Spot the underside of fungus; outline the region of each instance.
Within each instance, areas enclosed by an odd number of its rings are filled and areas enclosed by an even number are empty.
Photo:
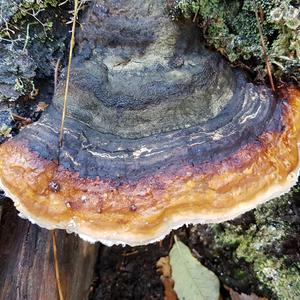
[[[84,25],[77,38],[78,48],[73,64],[63,148],[58,152],[60,122],[65,82],[62,78],[52,104],[40,121],[28,126],[17,136],[0,146],[0,173],[1,187],[12,200],[22,215],[41,226],[49,229],[60,228],[73,232],[90,241],[100,241],[108,245],[119,243],[133,245],[145,244],[161,239],[173,229],[189,223],[213,223],[228,220],[286,192],[296,183],[299,169],[300,113],[300,93],[294,88],[287,88],[274,96],[267,87],[252,85],[241,72],[231,69],[221,57],[205,49],[199,39],[199,33],[193,25],[173,23],[169,18],[163,0],[147,1],[93,1],[85,14]]]

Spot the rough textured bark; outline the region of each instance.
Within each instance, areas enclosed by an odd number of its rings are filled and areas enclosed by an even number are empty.
[[[300,299],[300,230],[300,183],[288,194],[265,204],[235,220],[219,224],[196,226],[191,228],[188,243],[191,249],[195,249],[201,257],[201,261],[220,278],[221,282],[238,291],[249,294],[253,293],[274,300],[293,300]]]
[[[42,229],[26,220],[20,219],[17,214],[11,203],[5,202],[1,219],[0,234],[0,259],[1,263],[0,274],[0,299],[24,299],[37,300],[35,299],[52,300],[58,298],[58,293],[55,275],[54,262],[52,243],[52,231]],[[87,299],[92,278],[97,254],[98,246],[87,243],[74,236],[61,231],[56,231],[57,249],[62,287],[65,298],[75,300]]]

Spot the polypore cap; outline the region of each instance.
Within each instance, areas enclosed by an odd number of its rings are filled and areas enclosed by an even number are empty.
[[[241,72],[233,71],[221,57],[204,49],[198,38],[199,34],[193,25],[176,25],[168,18],[163,1],[155,0],[152,6],[142,1],[93,1],[86,13],[85,25],[78,38],[78,52],[73,63],[63,147],[58,153],[59,130],[65,83],[64,79],[59,85],[51,106],[39,121],[26,127],[20,134],[0,147],[0,174],[1,186],[14,201],[18,210],[33,222],[50,229],[61,228],[73,232],[90,241],[100,241],[108,245],[119,243],[134,245],[144,244],[161,239],[173,229],[185,224],[219,222],[231,219],[261,203],[287,192],[296,182],[299,168],[298,157],[298,145],[300,133],[300,93],[290,88],[276,98],[267,87],[250,84]]]

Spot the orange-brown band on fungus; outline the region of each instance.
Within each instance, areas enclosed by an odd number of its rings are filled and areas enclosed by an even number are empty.
[[[277,189],[280,194],[287,191],[295,181],[299,163],[298,146],[300,139],[300,92],[293,88],[287,90],[289,100],[284,106],[282,117],[283,128],[282,132],[266,132],[259,136],[256,143],[248,144],[229,157],[217,163],[206,163],[197,168],[181,165],[176,170],[172,169],[143,178],[134,183],[126,183],[117,187],[108,180],[81,178],[78,174],[59,167],[56,163],[40,158],[37,154],[30,151],[24,144],[11,140],[0,147],[0,176],[3,188],[12,196],[18,209],[42,226],[64,228],[70,225],[70,219],[77,227],[72,229],[95,240],[109,240],[112,234],[118,241],[131,244],[136,244],[156,239],[169,232],[173,227],[192,222],[217,222],[229,219],[269,199],[270,196],[278,196]],[[55,190],[48,184],[52,182],[59,184],[59,189]]]

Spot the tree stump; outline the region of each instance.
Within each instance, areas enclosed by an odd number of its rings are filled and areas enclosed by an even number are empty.
[[[26,299],[35,300],[39,299],[48,300],[58,299],[58,291],[55,273],[52,238],[53,232],[40,228],[26,220],[19,218],[15,209],[8,200],[4,202],[2,213],[0,231],[0,259],[1,263],[0,274],[0,299]],[[98,251],[98,245],[93,245],[83,241],[79,237],[65,233],[67,232],[57,230],[55,235],[57,244],[57,252],[59,267],[60,277],[64,298],[75,300],[87,299],[89,292],[89,288],[91,283]]]

